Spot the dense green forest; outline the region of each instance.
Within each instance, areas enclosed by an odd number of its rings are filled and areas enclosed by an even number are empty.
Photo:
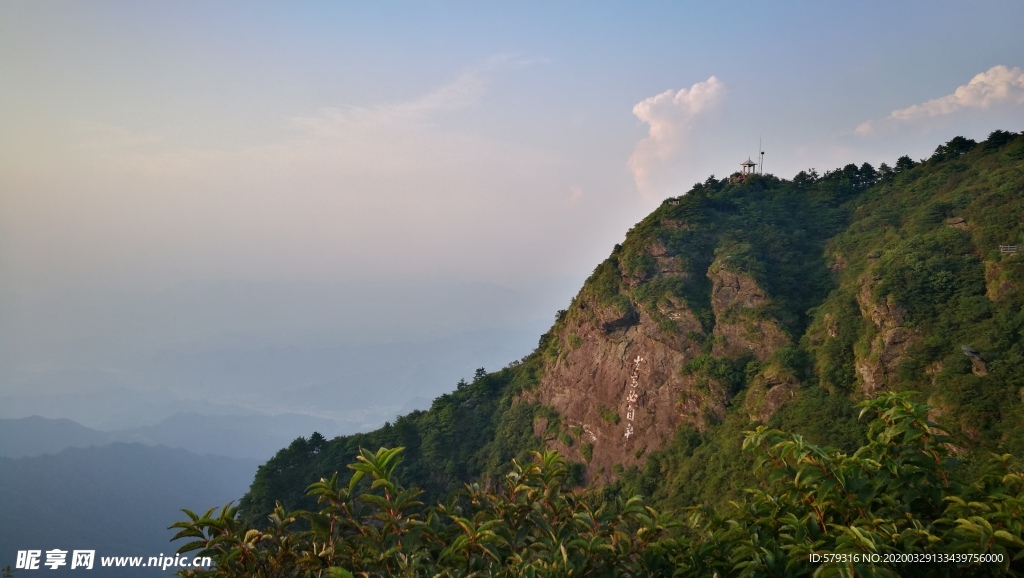
[[[296,440],[263,466],[239,506],[182,523],[183,536],[225,538],[193,545],[219,552],[227,575],[379,574],[646,575],[651,573],[777,575],[813,573],[852,575],[1021,572],[1022,490],[1018,458],[1024,455],[1024,255],[1000,246],[1024,246],[1024,135],[996,130],[981,144],[958,136],[919,162],[903,156],[892,165],[853,164],[821,174],[809,169],[786,181],[770,175],[708,180],[666,202],[631,230],[589,279],[532,353],[497,372],[478,372],[431,405],[372,432],[327,440],[318,434]],[[638,326],[665,347],[686,353],[674,374],[689,384],[681,399],[720,399],[723,410],[678,420],[674,435],[627,453],[587,437],[581,416],[542,401],[554,378],[595,340],[616,339]],[[846,559],[810,565],[809,553],[987,553],[1003,555],[1002,564],[974,561],[913,565]],[[601,431],[619,432],[620,412],[593,399]],[[726,273],[746,306],[723,306],[722,287]],[[354,462],[354,483],[338,485],[336,474]],[[598,461],[616,461],[608,472]]]

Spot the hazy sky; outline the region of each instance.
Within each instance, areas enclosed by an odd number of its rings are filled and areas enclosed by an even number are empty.
[[[728,176],[763,143],[766,171],[787,178],[805,167],[825,171],[850,162],[891,163],[903,153],[919,159],[958,133],[981,141],[994,129],[1024,130],[1024,2],[630,2],[65,2],[4,0],[0,5],[0,342],[9,363],[100,364],[88,351],[127,342],[174,348],[199,334],[280,334],[287,314],[253,305],[245,320],[222,325],[215,301],[180,301],[197,287],[232,285],[243,302],[248,287],[278,295],[280,303],[304,303],[302,328],[328,318],[342,332],[345,314],[321,312],[305,291],[392,283],[435,291],[458,284],[506,288],[528,296],[562,289],[543,303],[567,303],[572,290],[637,221],[664,199],[711,175]],[[372,291],[359,297],[394,334],[447,317],[436,310],[421,320],[414,309],[375,302]],[[140,320],[139,311],[171,307],[189,320],[181,326]]]

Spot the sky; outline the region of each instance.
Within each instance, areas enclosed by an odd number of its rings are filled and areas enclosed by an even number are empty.
[[[269,412],[285,403],[257,391],[217,386],[246,373],[223,368],[204,377],[196,364],[187,385],[165,369],[207,359],[270,350],[323,351],[390,343],[426,343],[486,331],[490,365],[525,355],[590,272],[631,227],[668,196],[678,195],[709,176],[725,177],[764,148],[764,171],[788,179],[800,170],[924,157],[957,134],[982,141],[993,129],[1024,130],[1024,5],[1019,2],[563,2],[69,2],[5,0],[0,12],[0,395],[79,392],[87,381],[223,404],[248,395],[251,408]],[[473,362],[461,359],[450,377],[472,375]],[[433,395],[452,385],[441,377],[422,393]]]

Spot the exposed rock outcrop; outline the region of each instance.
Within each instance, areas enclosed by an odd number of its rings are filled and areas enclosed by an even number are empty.
[[[528,395],[531,400],[554,407],[568,425],[584,432],[571,448],[555,438],[548,445],[578,459],[585,459],[583,444],[590,444],[588,474],[591,480],[609,481],[616,465],[629,466],[638,464],[645,448],[660,448],[670,439],[679,425],[685,422],[702,429],[710,418],[724,415],[726,398],[723,391],[696,391],[693,378],[680,374],[683,365],[700,352],[700,345],[686,337],[663,332],[647,313],[634,310],[630,325],[609,323],[601,313],[591,316],[588,311],[604,312],[605,308],[594,303],[592,299],[583,298],[569,314],[562,334],[574,336],[575,348],[566,347],[555,360],[550,361],[538,387]],[[700,324],[689,310],[677,303],[672,312],[687,332],[701,332]]]
[[[1006,271],[1007,265],[1004,261],[984,261],[985,270],[986,295],[990,301],[997,301],[1013,292],[1017,291],[1017,286],[1007,279]],[[1020,267],[1020,262],[1018,261],[1009,267],[1015,266]]]
[[[587,463],[588,481],[607,482],[613,478],[616,467],[639,465],[647,451],[663,448],[682,424],[702,430],[724,417],[730,394],[724,385],[684,374],[683,367],[704,351],[704,342],[713,337],[712,356],[754,356],[762,361],[790,341],[777,322],[763,314],[770,302],[764,290],[751,277],[714,264],[705,274],[712,284],[711,307],[714,317],[713,335],[708,335],[692,309],[680,298],[668,293],[652,304],[642,305],[630,301],[628,306],[601,303],[585,288],[567,314],[564,324],[554,337],[559,343],[557,355],[550,355],[538,387],[524,396],[528,400],[552,406],[563,420],[573,442],[568,445],[564,436],[547,436],[548,446]],[[759,381],[756,405],[750,410],[766,419],[792,397],[799,384],[793,377],[773,374]],[[656,259],[657,269],[650,278],[688,277],[680,262],[660,242],[650,245],[647,253]],[[623,286],[632,287],[631,279],[623,279]],[[535,427],[547,429],[547,423]]]
[[[649,252],[655,259],[659,278],[679,277],[686,278],[686,271],[682,262],[660,242],[656,242],[650,247]]]
[[[876,329],[876,334],[871,341],[870,350],[867,356],[859,356],[855,362],[855,369],[860,379],[862,392],[866,395],[871,395],[884,388],[897,371],[900,363],[905,358],[907,350],[920,338],[916,330],[904,326],[907,311],[892,300],[892,296],[886,296],[884,302],[877,302],[873,295],[874,278],[870,272],[861,279],[861,288],[857,295],[857,300],[862,316],[871,320]]]
[[[794,376],[787,372],[774,367],[770,367],[756,376],[748,388],[744,404],[744,408],[752,421],[766,422],[787,402],[793,399],[801,385],[799,381]]]
[[[972,366],[972,372],[975,376],[984,377],[988,375],[987,365],[981,356],[980,352],[967,345],[962,345],[961,348],[962,352],[970,359]]]
[[[970,226],[964,218],[960,217],[953,217],[945,220],[946,226],[962,230],[970,230]]]
[[[775,350],[790,343],[789,339],[775,320],[767,317],[764,313],[769,301],[765,293],[750,276],[729,270],[720,261],[716,261],[706,274],[712,281],[711,305],[716,320],[713,334],[716,339],[712,354],[720,356],[739,356],[751,352],[762,362]]]

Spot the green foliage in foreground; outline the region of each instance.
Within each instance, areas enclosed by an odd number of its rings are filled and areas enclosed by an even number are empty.
[[[1008,456],[994,457],[987,471],[974,479],[961,479],[946,436],[927,419],[929,407],[911,402],[909,394],[888,394],[863,403],[861,415],[871,417],[866,444],[850,455],[809,445],[799,436],[762,428],[747,433],[743,449],[754,454],[759,487],[747,489],[746,498],[719,511],[707,507],[689,508],[678,518],[648,507],[640,497],[604,499],[602,492],[570,490],[567,464],[554,452],[537,453],[528,465],[515,464],[502,485],[493,491],[473,485],[450,495],[445,503],[426,508],[418,499],[423,491],[401,487],[394,475],[402,448],[362,451],[347,485],[339,482],[337,475],[309,486],[308,493],[318,499],[319,511],[287,511],[279,505],[264,529],[249,528],[237,520],[235,508],[214,509],[175,524],[178,539],[191,539],[179,552],[199,551],[214,558],[216,569],[183,571],[183,576],[532,576],[769,576],[1024,575],[1024,470]],[[904,563],[885,561],[886,554],[985,555],[1001,561],[956,561]],[[810,562],[811,554],[846,554],[846,561]]]

